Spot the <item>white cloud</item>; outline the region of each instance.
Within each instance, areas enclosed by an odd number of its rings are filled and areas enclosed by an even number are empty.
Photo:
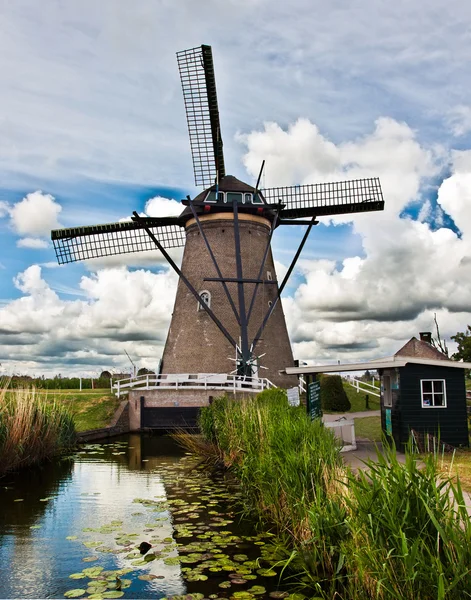
[[[11,209],[10,204],[4,201],[0,201],[0,218],[2,218],[8,215],[9,215]]]
[[[31,372],[39,369],[45,372],[62,368],[72,371],[90,370],[97,366],[118,367],[125,361],[123,347],[142,365],[147,364],[155,367],[163,349],[173,305],[177,279],[173,272],[167,271],[156,274],[143,270],[130,272],[125,268],[107,269],[81,278],[80,287],[83,298],[63,301],[51,288],[42,277],[41,267],[33,265],[15,277],[15,286],[23,293],[21,297],[0,307],[0,354],[8,358],[3,365],[20,364]]]
[[[18,240],[16,245],[20,248],[43,249],[48,248],[49,246],[48,242],[44,240],[37,238],[23,238]]]
[[[459,105],[450,110],[447,120],[448,124],[449,125],[454,136],[459,137],[465,135],[471,131],[471,105]]]
[[[284,131],[278,125],[266,125],[263,131],[250,133],[242,138],[248,149],[244,159],[248,169],[255,169],[264,154],[276,163],[269,184],[274,184],[275,173],[287,184],[380,176],[386,207],[384,212],[349,215],[334,218],[332,222],[352,221],[355,232],[361,235],[364,255],[343,259],[339,264],[326,260],[300,260],[298,271],[304,278],[291,297],[285,299],[285,310],[297,358],[316,360],[353,360],[373,358],[397,350],[404,341],[419,331],[433,329],[433,311],[442,315],[441,334],[449,336],[463,328],[471,310],[471,152],[454,153],[449,157],[439,148],[427,148],[417,141],[415,132],[405,124],[386,118],[377,119],[374,131],[356,140],[335,145],[307,121],[301,120]],[[439,206],[433,215],[431,202],[424,195],[430,192],[430,182],[439,172],[440,166],[451,160],[453,164],[453,174],[441,184],[438,194]],[[418,220],[399,217],[411,202],[422,202]],[[463,234],[462,238],[443,225],[442,207],[452,217]],[[434,232],[426,222],[434,216]],[[318,161],[318,155],[324,155],[324,161]]]
[[[14,204],[10,211],[11,222],[14,229],[19,235],[25,235],[49,237],[51,230],[59,228],[58,216],[62,209],[61,205],[57,203],[52,195],[48,194],[44,194],[40,191],[27,194],[21,201]]]
[[[145,213],[151,217],[157,217],[178,216],[182,211],[183,207],[180,202],[159,196],[155,196],[147,201],[145,207]]]

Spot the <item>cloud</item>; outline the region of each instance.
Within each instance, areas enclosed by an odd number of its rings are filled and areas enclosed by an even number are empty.
[[[182,206],[180,202],[159,196],[157,196],[147,200],[144,211],[147,216],[154,217],[178,216],[182,211]]]
[[[0,218],[2,218],[10,214],[11,207],[10,207],[9,203],[8,203],[4,201],[0,201]]]
[[[20,248],[43,249],[48,248],[49,246],[48,242],[44,240],[37,238],[23,238],[18,240],[16,245]]]
[[[58,216],[62,209],[61,205],[57,203],[52,195],[48,194],[44,194],[40,191],[27,194],[21,201],[14,204],[9,211],[13,229],[20,235],[27,235],[45,237],[49,237],[51,229],[56,229],[61,227],[58,221]]]
[[[457,105],[449,113],[446,120],[454,136],[458,137],[463,136],[471,131],[471,105]]]
[[[471,152],[454,152],[449,155],[441,148],[425,146],[418,141],[415,133],[408,125],[389,118],[381,118],[376,121],[374,130],[352,141],[336,144],[321,134],[316,126],[303,119],[284,129],[275,124],[266,124],[263,130],[250,133],[240,138],[247,148],[243,163],[253,172],[264,154],[276,167],[266,175],[271,185],[275,185],[275,174],[287,185],[291,184],[376,176],[380,177],[386,205],[384,212],[349,215],[323,220],[326,224],[351,220],[353,231],[361,236],[364,255],[345,258],[339,261],[301,258],[298,267],[298,286],[290,296],[284,299],[285,310],[296,357],[313,360],[353,360],[367,359],[393,352],[406,340],[422,330],[433,330],[433,312],[439,312],[442,334],[450,336],[463,327],[471,312]],[[438,187],[438,206],[434,209],[428,196],[441,169],[451,163],[453,172]],[[462,236],[443,226],[443,211],[452,217]],[[412,204],[420,207],[417,220],[408,215],[407,210]]]
[[[121,365],[124,359],[124,347],[141,365],[155,367],[163,349],[174,301],[177,279],[173,272],[163,271],[157,274],[144,270],[130,272],[125,268],[106,269],[82,278],[80,282],[81,298],[62,300],[42,277],[42,271],[39,265],[33,265],[15,277],[14,283],[23,296],[0,307],[0,355],[8,357],[3,366],[20,363],[30,371],[57,372],[61,365],[68,365],[68,370],[77,372],[93,369],[98,365],[112,368]]]

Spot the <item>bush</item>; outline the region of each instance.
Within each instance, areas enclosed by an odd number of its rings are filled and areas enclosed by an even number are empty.
[[[324,375],[321,379],[321,401],[322,409],[326,411],[348,412],[351,408],[351,404],[343,387],[342,378],[338,375]]]

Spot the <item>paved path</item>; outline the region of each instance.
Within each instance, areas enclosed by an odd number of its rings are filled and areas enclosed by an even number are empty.
[[[342,419],[351,419],[367,417],[376,417],[381,415],[380,410],[371,410],[367,411],[353,412],[347,413],[343,413],[323,414],[323,422],[330,422]]]

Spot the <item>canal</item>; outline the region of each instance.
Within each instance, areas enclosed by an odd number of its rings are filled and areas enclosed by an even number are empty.
[[[87,598],[98,600],[102,598],[166,598],[191,594],[194,600],[220,598],[246,600],[253,598],[285,598],[292,590],[280,583],[280,552],[271,533],[257,531],[252,524],[241,518],[241,499],[237,487],[220,475],[210,474],[166,436],[131,434],[100,443],[88,443],[71,456],[0,478],[0,598]]]

